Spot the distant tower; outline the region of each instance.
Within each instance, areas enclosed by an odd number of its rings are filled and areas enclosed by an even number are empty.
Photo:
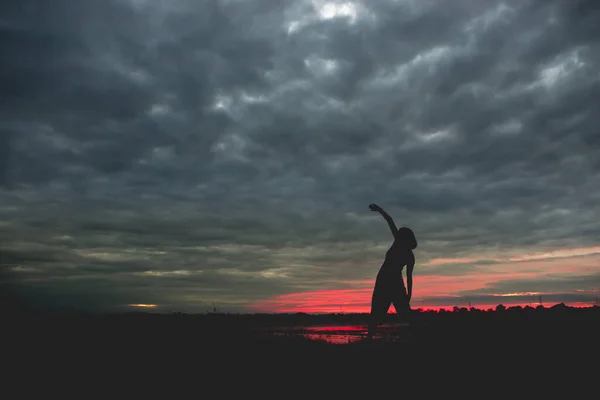
[[[469,308],[472,308],[471,302],[469,299],[468,304]]]
[[[542,297],[540,294],[539,296],[539,305],[543,305],[542,301]]]

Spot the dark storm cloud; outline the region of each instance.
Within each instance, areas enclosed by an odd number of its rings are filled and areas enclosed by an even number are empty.
[[[401,224],[413,227],[419,240],[419,262],[480,252],[597,246],[600,191],[596,106],[600,101],[599,10],[593,1],[517,1],[493,2],[381,1],[334,7],[334,3],[248,1],[164,2],[112,0],[92,3],[69,0],[35,1],[4,1],[0,27],[0,85],[0,239],[11,282],[33,292],[107,296],[94,304],[120,304],[151,286],[153,302],[188,303],[219,301],[236,307],[251,299],[354,279],[370,279],[391,238],[383,222],[367,211],[366,204],[379,201]],[[429,267],[423,274],[473,273],[472,263],[452,269]]]

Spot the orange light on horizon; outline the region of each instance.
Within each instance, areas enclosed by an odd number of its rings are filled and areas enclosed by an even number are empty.
[[[130,307],[143,308],[155,308],[158,306],[155,304],[129,304]]]
[[[529,296],[538,296],[544,294],[540,292],[516,292],[514,293],[506,293],[496,294],[492,294],[492,296],[499,297],[510,297]]]

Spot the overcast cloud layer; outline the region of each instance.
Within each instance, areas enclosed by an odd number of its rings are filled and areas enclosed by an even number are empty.
[[[204,311],[214,304],[227,311],[306,310],[368,305],[370,286],[392,237],[384,221],[366,207],[376,201],[394,217],[398,226],[411,226],[419,239],[414,305],[492,304],[536,300],[540,293],[551,301],[594,302],[600,286],[600,40],[600,7],[595,0],[432,1],[386,0],[355,2],[240,0],[102,0],[5,0],[0,7],[0,238],[3,285],[47,306],[110,310],[136,303],[154,303],[166,310]]]

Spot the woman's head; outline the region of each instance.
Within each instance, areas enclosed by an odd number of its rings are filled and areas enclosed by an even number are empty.
[[[398,233],[397,240],[399,240],[408,248],[412,250],[414,250],[417,246],[417,241],[413,231],[409,228],[405,227],[402,227],[398,229]]]

